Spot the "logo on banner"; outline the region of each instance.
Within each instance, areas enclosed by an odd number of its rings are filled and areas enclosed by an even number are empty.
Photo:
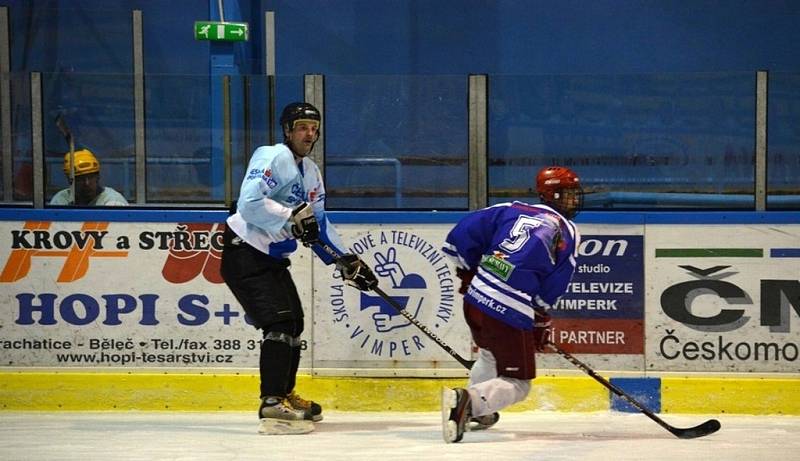
[[[183,223],[178,225],[168,245],[169,253],[162,269],[162,275],[166,281],[177,284],[189,282],[202,274],[208,282],[218,284],[223,282],[220,271],[222,244],[222,235],[225,229],[225,224],[209,223]]]
[[[703,331],[731,331],[747,323],[750,318],[746,313],[748,309],[727,307],[730,306],[752,304],[752,298],[739,285],[724,279],[739,274],[728,265],[718,265],[706,268],[700,268],[689,265],[679,265],[696,279],[674,284],[663,290],[661,297],[661,308],[667,316],[691,328]],[[789,332],[789,312],[791,306],[800,316],[800,280],[779,280],[769,279],[760,281],[760,324],[767,327],[774,332]],[[699,294],[711,295],[724,302],[723,307],[719,307],[713,315],[698,315],[694,313],[697,309],[693,307]]]
[[[27,221],[21,230],[13,230],[11,253],[0,275],[0,282],[7,283],[15,282],[26,277],[31,270],[33,260],[63,260],[57,280],[60,283],[69,283],[83,278],[87,273],[93,258],[126,258],[129,251],[119,250],[107,250],[106,246],[114,246],[105,242],[108,232],[109,222],[84,222],[79,230],[69,230],[50,231],[51,222],[41,221]]]
[[[780,278],[779,274],[791,274],[793,261],[783,266],[778,259],[769,259],[770,278],[761,278],[756,274],[725,263],[731,258],[751,258],[755,261],[764,260],[765,252],[761,249],[736,248],[732,249],[656,249],[656,258],[682,258],[686,259],[709,258],[703,265],[677,264],[687,280],[677,281],[663,288],[660,297],[660,306],[663,313],[672,320],[680,324],[678,328],[664,325],[664,336],[659,340],[658,353],[667,360],[704,360],[709,362],[750,363],[764,362],[793,363],[800,357],[800,349],[792,337],[792,318],[800,316],[800,280],[793,278]],[[756,290],[743,287],[754,282],[758,284]],[[754,301],[754,290],[758,294],[759,302]],[[749,263],[746,268],[755,266]]]
[[[11,230],[11,252],[0,274],[0,283],[10,283],[18,281],[29,275],[36,261],[51,265],[53,260],[63,260],[57,280],[58,284],[74,282],[87,276],[91,262],[99,258],[128,258],[132,239],[124,234],[115,239],[108,235],[109,222],[84,222],[79,230],[51,230],[52,222],[40,221],[28,221],[21,229]],[[225,225],[213,223],[178,224],[176,231],[169,232],[145,230],[138,235],[138,249],[143,250],[167,250],[168,254],[162,270],[163,279],[173,283],[185,283],[201,275],[210,283],[223,283],[220,271],[222,240]]]
[[[391,359],[413,356],[426,348],[430,340],[391,304],[398,305],[413,318],[435,331],[449,323],[452,318],[455,295],[453,276],[444,255],[423,238],[413,233],[398,231],[383,231],[378,234],[370,233],[361,238],[352,246],[352,250],[373,268],[380,286],[393,303],[371,292],[359,292],[344,284],[337,270],[334,274],[335,282],[331,285],[329,301],[332,311],[334,325],[345,330],[350,340],[371,357]]]

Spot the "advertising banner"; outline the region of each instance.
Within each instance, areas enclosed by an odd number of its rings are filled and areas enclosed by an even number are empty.
[[[553,340],[571,353],[592,355],[591,363],[631,370],[642,369],[644,348],[644,267],[642,226],[625,226],[610,230],[602,226],[594,226],[600,235],[588,234],[579,248],[578,268],[567,292],[553,309]],[[463,317],[461,294],[456,293],[460,282],[440,250],[451,225],[385,225],[365,226],[338,226],[352,250],[374,268],[380,284],[391,298],[466,359],[472,358],[470,334]],[[337,368],[365,367],[386,368],[441,368],[443,359],[448,367],[458,367],[444,350],[378,296],[354,291],[345,286],[333,269],[315,266],[315,304],[320,306],[315,318],[314,366]],[[572,365],[548,351],[536,358],[540,368],[568,368]]]
[[[320,306],[315,321],[314,364],[324,368],[350,368],[355,367],[378,368],[461,368],[459,364],[427,335],[400,313],[385,299],[372,292],[361,292],[346,285],[332,266],[324,266],[317,259],[314,272],[315,304]],[[353,253],[358,254],[374,271],[384,292],[395,302],[465,359],[472,359],[469,331],[463,319],[461,295],[457,293],[460,282],[441,249],[448,226],[426,225],[358,226],[337,226]]]
[[[219,275],[223,223],[155,223],[8,221],[0,223],[0,349],[3,367],[257,368],[262,333],[253,328]],[[553,309],[554,341],[598,369],[665,371],[797,372],[800,329],[800,225],[602,225],[583,225],[577,270],[567,292]],[[391,303],[374,292],[361,292],[345,284],[333,265],[327,267],[305,247],[292,256],[291,271],[306,311],[301,367],[319,374],[389,373],[394,376],[449,375],[465,370],[427,334],[431,333],[467,360],[474,358],[469,332],[464,320],[458,280],[440,248],[452,223],[431,224],[349,224],[337,226],[350,251],[359,255],[373,268]],[[545,369],[573,369],[555,353],[537,355],[537,367]],[[400,305],[427,333],[398,313],[392,304]],[[700,235],[714,235],[713,240],[696,238]]]
[[[578,264],[575,275],[566,293],[555,306],[554,341],[568,351],[575,353],[626,354],[644,354],[643,323],[644,319],[643,240],[642,235],[608,235],[604,236],[590,236],[583,240],[579,248]]]
[[[671,226],[649,226],[647,232],[647,284],[650,288],[647,297],[647,361],[651,370],[676,371],[780,372],[798,373],[800,367],[800,225],[757,225],[737,226],[707,225]]]
[[[581,225],[582,239],[578,253],[576,272],[566,292],[553,308],[553,341],[566,351],[575,354],[582,354],[582,360],[596,369],[615,369],[633,371],[644,369],[644,301],[646,288],[644,282],[644,246],[643,225],[604,226],[600,225]],[[537,363],[544,367],[554,369],[568,367],[560,356],[549,353],[537,358]]]
[[[261,335],[249,324],[238,304],[222,281],[219,269],[223,224],[142,224],[95,222],[29,222],[2,222],[3,245],[0,249],[0,345],[3,366],[90,367],[257,367]]]

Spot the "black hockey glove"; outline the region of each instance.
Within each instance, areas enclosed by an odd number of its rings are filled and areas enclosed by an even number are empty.
[[[461,284],[458,292],[461,294],[466,294],[471,282],[475,275],[475,271],[471,270],[465,270],[457,267],[456,272],[457,277],[461,280]]]
[[[378,281],[372,270],[355,254],[346,254],[337,260],[336,264],[340,271],[344,280],[347,284],[356,288],[362,291],[368,291],[377,286]]]
[[[291,219],[293,223],[291,227],[291,231],[294,237],[302,242],[304,246],[309,246],[313,243],[318,241],[319,237],[319,227],[311,206],[307,203],[303,202],[292,211]]]
[[[544,351],[546,345],[550,343],[552,322],[551,316],[543,309],[539,308],[535,308],[535,317],[533,331],[533,335],[536,342],[536,350],[540,352]]]

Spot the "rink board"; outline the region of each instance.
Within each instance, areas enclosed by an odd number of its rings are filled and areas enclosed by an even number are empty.
[[[219,277],[219,240],[225,213],[127,210],[17,210],[0,212],[1,249],[0,304],[1,350],[0,409],[59,409],[245,410],[253,407],[258,388],[256,373],[260,339]],[[578,223],[584,237],[576,277],[554,312],[554,339],[563,348],[605,375],[659,380],[631,390],[651,389],[663,412],[721,412],[755,414],[800,414],[798,350],[800,343],[800,213],[584,213]],[[331,409],[429,411],[437,407],[438,387],[464,385],[465,370],[432,341],[377,298],[343,286],[336,272],[303,247],[293,258],[292,272],[307,310],[303,344],[301,392]],[[352,250],[374,265],[382,288],[464,358],[475,359],[455,291],[457,281],[439,251],[447,231],[463,213],[378,213],[332,213],[331,217]],[[537,366],[555,373],[536,379],[529,399],[513,408],[591,411],[614,407],[609,391],[554,353],[537,355]]]
[[[159,411],[246,411],[257,409],[258,375],[249,373],[216,374],[212,373],[192,374],[176,372],[146,373],[54,372],[0,372],[0,410],[136,410]],[[625,380],[603,375],[628,394],[645,404],[658,399],[662,413],[721,413],[767,415],[771,414],[800,415],[800,379],[765,377],[725,377],[672,376],[657,378],[638,378],[652,381],[648,389],[654,389],[655,395],[640,395],[641,386],[627,388]],[[439,391],[443,386],[464,387],[466,379],[331,377],[313,377],[309,375],[298,375],[297,389],[303,396],[319,402],[324,408],[345,411],[435,411],[439,405]],[[511,407],[507,411],[546,410],[576,412],[599,411],[618,408],[613,404],[612,393],[592,378],[581,376],[542,376],[535,379],[528,399]]]
[[[1,367],[16,367],[148,371],[201,368],[211,370],[252,368],[258,361],[261,338],[223,282],[219,270],[225,212],[118,210],[16,210],[0,210],[0,332]],[[575,277],[553,310],[554,342],[596,369],[636,373],[797,373],[800,345],[800,213],[610,213],[582,213],[578,222],[582,237]],[[456,377],[464,375],[458,362],[394,308],[397,304],[465,359],[475,359],[458,292],[459,281],[441,250],[446,234],[464,212],[331,213],[331,218],[351,250],[370,264],[379,278],[380,287],[392,301],[345,286],[336,270],[303,247],[293,255],[291,270],[305,309],[306,327],[301,338],[303,351],[300,366],[316,376],[338,369],[351,376]],[[554,352],[537,355],[537,367],[567,371],[573,367]]]

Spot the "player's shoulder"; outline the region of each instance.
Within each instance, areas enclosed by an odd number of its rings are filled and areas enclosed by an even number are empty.
[[[122,201],[127,202],[125,198],[122,194],[122,193],[110,187],[106,186],[105,191],[108,195],[110,197],[118,201]]]
[[[292,151],[284,144],[280,143],[273,145],[260,147],[255,150],[250,161],[250,167],[263,173],[276,178],[287,178],[294,177],[297,172],[297,168]]]
[[[50,205],[64,205],[68,204],[71,200],[71,196],[70,189],[66,188],[59,191],[51,198]]]
[[[121,193],[110,187],[104,185],[104,189],[100,196],[97,205],[106,206],[125,206],[129,205],[126,199]]]
[[[279,143],[274,145],[270,145],[258,146],[253,153],[252,157],[264,160],[282,159],[291,161],[293,156],[290,149],[284,143]]]
[[[511,209],[515,210],[516,213],[537,216],[562,225],[573,227],[576,225],[575,224],[550,206],[543,204],[530,204],[516,201],[511,204]]]
[[[552,213],[559,214],[548,206],[543,204],[532,204],[520,201],[515,201],[510,203],[509,208],[521,214],[531,214],[535,215]]]

